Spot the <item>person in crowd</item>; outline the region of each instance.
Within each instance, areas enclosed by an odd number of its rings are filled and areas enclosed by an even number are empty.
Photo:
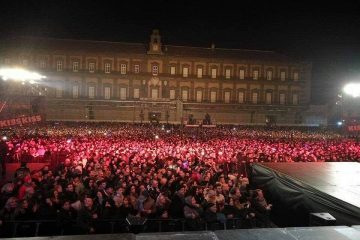
[[[170,209],[170,215],[172,218],[179,219],[184,217],[184,211],[183,211],[185,204],[185,192],[186,187],[185,185],[181,185],[177,191],[176,191],[171,200]]]
[[[171,201],[170,200],[166,195],[160,193],[157,198],[156,201],[156,208],[155,217],[161,219],[168,219],[170,218],[169,209]]]
[[[263,194],[263,191],[260,189],[255,189],[257,190],[253,191],[252,198],[252,205],[255,210],[257,213],[257,218],[260,226],[263,227],[272,227],[273,224],[272,223],[270,219],[270,213],[272,209],[272,204],[268,204]]]
[[[0,194],[0,209],[5,206],[5,205],[9,198],[14,197],[16,195],[15,190],[15,184],[11,182],[7,182],[2,186]]]
[[[6,158],[9,151],[9,148],[6,142],[6,137],[2,137],[0,140],[0,162],[1,172],[1,176],[4,177],[6,176]]]
[[[21,164],[19,168],[15,171],[14,177],[21,180],[26,176],[30,175],[30,170],[27,166],[27,163],[25,162],[21,162]]]
[[[64,200],[61,204],[60,203],[61,207],[57,212],[57,218],[56,216],[57,224],[57,228],[60,229],[60,234],[63,235],[71,235],[76,233],[74,228],[73,227],[74,224],[76,220],[76,212],[71,208],[70,201],[66,200]]]
[[[197,204],[195,198],[192,196],[188,196],[186,197],[185,198],[185,205],[183,209],[184,213],[184,216],[186,220],[187,225],[190,230],[199,230],[203,229],[202,225],[203,223],[201,218],[203,213],[203,209],[202,209],[201,205]]]
[[[5,205],[0,211],[0,236],[6,237],[10,237],[12,236],[13,226],[12,224],[7,224],[11,221],[15,220],[15,212],[18,206],[18,199],[15,197],[13,196],[8,198]]]
[[[15,212],[18,206],[18,199],[15,197],[11,197],[9,198],[8,198],[5,205],[0,211],[0,226],[1,226],[7,221],[11,221],[15,219]]]
[[[77,215],[77,225],[81,233],[87,234],[96,233],[96,221],[97,219],[98,221],[99,215],[96,208],[95,208],[93,203],[93,199],[87,196],[86,196],[83,201],[83,205],[81,209],[79,211]]]
[[[155,204],[155,200],[151,197],[148,191],[149,190],[144,190],[141,194],[138,199],[137,205],[137,209],[141,216],[147,218],[152,218],[155,214],[156,208]]]

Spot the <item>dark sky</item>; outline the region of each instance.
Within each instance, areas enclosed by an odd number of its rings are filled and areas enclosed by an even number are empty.
[[[186,1],[156,0],[138,1],[112,1],[40,0],[8,1],[0,0],[0,39],[9,36],[44,36],[66,38],[140,42],[148,42],[149,34],[153,28],[159,28],[165,44],[198,46],[209,47],[213,41],[217,47],[230,48],[240,48],[273,50],[313,62],[313,82],[312,87],[313,103],[326,103],[335,97],[337,89],[346,81],[356,78],[360,72],[360,1],[288,1],[230,1],[222,0],[217,2],[213,0],[204,1],[198,0]]]

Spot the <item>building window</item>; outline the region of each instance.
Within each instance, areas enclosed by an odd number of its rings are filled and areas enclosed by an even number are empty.
[[[231,75],[231,69],[226,69],[225,72],[225,77],[226,79],[230,79]]]
[[[285,93],[280,93],[279,96],[279,103],[280,105],[284,105],[286,100]]]
[[[171,66],[170,69],[170,73],[171,75],[175,75],[176,73],[176,67],[175,66]]]
[[[293,75],[293,79],[294,81],[298,81],[299,79],[299,73],[298,72],[294,72]]]
[[[104,99],[110,99],[111,97],[111,88],[109,87],[105,87],[104,90]]]
[[[93,86],[89,86],[88,89],[88,97],[91,99],[95,98],[95,87]]]
[[[72,87],[72,94],[73,98],[78,98],[79,96],[79,87],[80,86],[76,85]]]
[[[105,73],[110,73],[111,71],[111,67],[110,63],[105,63],[104,69],[105,71]]]
[[[127,88],[125,87],[121,87],[120,90],[120,98],[121,100],[125,100],[127,97]]]
[[[266,78],[268,80],[272,80],[272,71],[268,70],[270,71],[267,71]]]
[[[152,74],[155,76],[159,75],[158,74],[159,68],[158,70],[158,65],[152,65]]]
[[[95,63],[93,62],[91,63],[89,63],[89,72],[92,73],[95,71]]]
[[[153,88],[151,91],[151,98],[155,100],[158,99],[158,89],[157,88]]]
[[[201,90],[197,90],[196,93],[196,102],[202,102],[203,95],[203,91]]]
[[[266,99],[266,104],[272,104],[272,93],[270,92],[266,92],[266,97],[265,101]]]
[[[286,79],[286,72],[285,71],[281,71],[280,73],[280,77],[281,81],[285,81]]]
[[[56,98],[62,98],[62,90],[61,86],[57,86],[59,87],[56,87]]]
[[[203,68],[202,67],[198,67],[197,70],[197,78],[202,78],[203,72]]]
[[[186,102],[187,100],[188,102],[188,90],[182,90],[182,100]]]
[[[227,90],[224,94],[224,102],[226,103],[230,103],[230,101],[231,93],[228,91]]]
[[[39,66],[41,69],[45,69],[46,68],[46,64],[45,60],[40,60],[39,65]]]
[[[140,92],[139,88],[135,88],[134,91],[134,96],[132,96],[136,99],[139,99],[140,97]]]
[[[189,72],[189,68],[187,67],[183,67],[183,77],[188,77]]]
[[[257,104],[258,102],[258,93],[257,92],[253,92],[252,95],[252,102],[253,104]]]
[[[63,62],[60,60],[58,60],[56,66],[56,68],[58,72],[61,71],[62,71],[63,67]]]
[[[134,73],[138,74],[140,71],[140,65],[139,64],[135,64],[134,67]]]
[[[176,90],[172,89],[170,91],[170,97],[169,95],[170,99],[170,100],[174,100],[176,97],[175,98],[176,94],[175,96],[175,91]]]
[[[253,73],[253,80],[258,80],[259,76],[259,71],[258,70],[254,70]]]
[[[217,69],[216,68],[212,68],[211,71],[211,78],[216,78],[217,76]]]
[[[292,96],[292,101],[293,105],[298,105],[299,103],[299,99],[298,94],[294,93]]]
[[[246,79],[245,78],[245,70],[244,69],[240,69],[239,74],[239,78],[242,80]]]
[[[126,74],[127,69],[126,64],[121,64],[120,67],[120,73],[122,74]]]
[[[239,103],[244,103],[245,101],[245,94],[242,90],[240,93],[239,91],[238,100]]]
[[[210,94],[210,101],[211,103],[215,103],[217,98],[217,92],[215,91],[211,91]]]
[[[73,63],[72,69],[73,67],[73,72],[78,72],[79,68],[79,62],[75,61]]]

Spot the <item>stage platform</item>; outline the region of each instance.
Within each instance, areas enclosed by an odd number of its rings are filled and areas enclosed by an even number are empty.
[[[360,224],[360,163],[354,162],[314,162],[310,163],[257,163],[252,166],[252,183],[256,186],[265,190],[266,193],[270,195],[270,199],[290,211],[302,211],[302,214],[313,212],[326,212],[335,217],[338,225],[349,225]],[[303,214],[301,218],[307,218]]]
[[[333,227],[315,227],[293,228],[279,228],[257,229],[226,230],[211,232],[212,231],[200,232],[179,232],[157,233],[142,233],[137,235],[131,234],[117,234],[87,235],[65,236],[38,237],[24,238],[11,238],[9,239],[26,240],[115,240],[113,239],[122,240],[316,240],[360,240],[360,229],[354,227],[338,226]]]

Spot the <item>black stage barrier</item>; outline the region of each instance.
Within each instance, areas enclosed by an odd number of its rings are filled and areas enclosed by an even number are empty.
[[[346,163],[342,162],[322,163],[264,163],[252,165],[251,180],[251,184],[256,187],[263,189],[267,198],[274,206],[272,215],[276,216],[272,219],[278,226],[284,227],[295,226],[309,226],[310,213],[330,213],[336,220],[336,225],[356,225],[360,224],[360,186],[359,182],[360,167],[360,163]]]

